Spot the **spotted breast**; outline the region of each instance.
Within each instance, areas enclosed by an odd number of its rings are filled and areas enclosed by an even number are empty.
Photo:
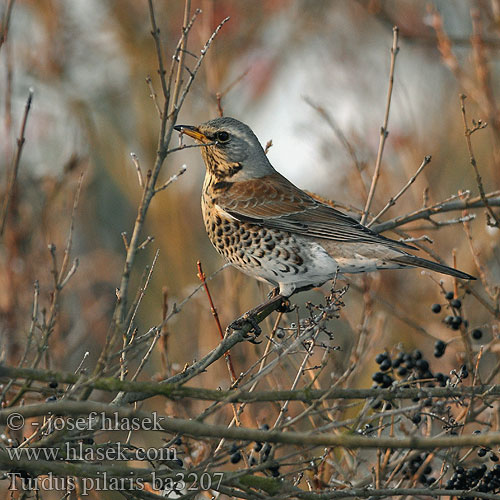
[[[338,265],[318,244],[306,238],[288,232],[238,220],[222,209],[217,203],[217,199],[222,195],[226,196],[233,186],[232,182],[222,181],[207,172],[202,193],[202,210],[205,227],[210,240],[217,251],[234,266],[246,274],[279,288],[282,295],[289,296],[296,290],[320,285],[325,282],[325,276],[334,277],[337,271]]]

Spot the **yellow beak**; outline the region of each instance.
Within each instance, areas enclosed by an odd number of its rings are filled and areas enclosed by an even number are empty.
[[[175,130],[181,132],[179,133],[185,134],[200,142],[204,142],[208,141],[208,139],[204,134],[200,132],[198,128],[194,126],[184,125],[178,125],[174,126]]]

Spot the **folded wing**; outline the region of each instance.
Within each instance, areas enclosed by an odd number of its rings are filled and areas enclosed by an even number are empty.
[[[375,233],[354,219],[331,207],[314,199],[288,181],[285,177],[276,173],[268,176],[232,184],[227,190],[216,197],[215,202],[219,207],[238,220],[254,223],[266,227],[289,231],[308,236],[344,242],[363,242],[384,243],[393,248],[401,247],[415,249],[409,245],[389,239]]]

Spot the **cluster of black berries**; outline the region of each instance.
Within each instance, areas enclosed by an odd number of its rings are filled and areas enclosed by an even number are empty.
[[[396,376],[403,380],[426,380],[419,383],[423,387],[435,387],[438,383],[440,387],[445,387],[450,379],[449,376],[439,372],[434,374],[430,369],[429,362],[424,358],[423,354],[418,348],[410,352],[400,351],[393,359],[388,352],[380,353],[376,356],[375,360],[380,369],[371,376],[374,383],[374,388],[389,388],[393,383]],[[445,343],[441,341],[437,341],[435,345],[435,356],[438,352],[439,357],[443,354],[446,347]],[[380,409],[382,405],[382,401],[378,401],[372,405],[372,409]],[[386,402],[386,409],[391,409],[391,404]],[[420,401],[420,397],[416,397],[412,400],[416,402]],[[418,425],[420,420],[413,422]],[[418,415],[414,418],[421,418]],[[432,401],[428,404],[432,405]]]
[[[441,373],[434,374],[431,372],[429,363],[424,357],[422,353],[419,349],[415,349],[411,353],[400,351],[393,360],[388,352],[378,354],[375,359],[376,362],[379,366],[379,370],[373,374],[372,379],[379,387],[386,388],[390,386],[394,381],[394,375],[404,379],[420,379],[435,379],[440,385],[444,387],[449,379],[449,377]],[[435,345],[435,352],[443,353],[446,347],[445,343],[441,341],[437,341]],[[430,387],[434,386],[434,382],[431,380],[425,383]]]
[[[477,452],[477,455],[481,458],[485,457],[489,452],[489,457],[491,461],[495,462],[499,462],[499,457],[489,448],[485,447],[481,447]],[[476,430],[472,433],[475,434],[480,434],[481,432],[480,430]]]
[[[485,457],[489,452],[489,457],[491,461],[495,462],[499,462],[499,457],[492,451],[488,448],[483,447],[478,450],[477,454],[480,458]]]
[[[483,464],[479,466],[472,467],[467,469],[461,466],[457,467],[454,474],[447,482],[445,486],[446,489],[453,489],[466,490],[473,489],[483,493],[496,493],[500,492],[500,464],[494,465],[492,469],[488,470],[487,465]],[[466,497],[458,497],[460,499]]]
[[[418,455],[412,458],[403,466],[402,472],[405,479],[411,479],[420,469],[427,457],[427,453],[423,455]],[[432,473],[432,467],[429,462],[420,472],[418,479],[419,482],[424,485],[431,485],[437,480],[433,477],[427,476]]]
[[[462,303],[460,299],[454,297],[453,292],[449,291],[445,293],[445,297],[448,302],[448,307],[452,310],[452,314],[447,315],[443,320],[445,324],[454,330],[458,330],[463,323],[466,328],[468,326],[467,321],[463,319],[460,313]],[[431,306],[431,310],[436,314],[440,313],[443,307],[437,303]]]
[[[445,297],[448,302],[448,306],[451,310],[452,314],[447,314],[443,320],[444,323],[453,330],[459,330],[462,323],[468,329],[468,321],[463,319],[461,315],[462,302],[459,298],[454,298],[454,293],[450,291],[445,293]],[[475,340],[480,340],[482,336],[482,331],[476,328],[472,330],[471,335]],[[442,310],[442,305],[438,303],[434,303],[431,307],[432,313],[439,314]]]

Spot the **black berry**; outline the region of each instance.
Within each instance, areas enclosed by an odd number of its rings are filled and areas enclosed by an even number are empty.
[[[423,359],[419,359],[416,364],[417,368],[421,371],[424,372],[428,370],[429,366],[429,364],[427,360]]]
[[[483,334],[481,330],[479,329],[475,329],[472,331],[472,335],[473,339],[477,340],[481,339],[481,338]]]
[[[385,371],[391,368],[392,365],[390,360],[388,359],[384,359],[380,364],[380,369],[383,371]]]
[[[411,419],[414,424],[417,425],[421,422],[421,415],[419,414],[415,414]]]
[[[436,350],[439,350],[444,352],[446,348],[446,343],[441,340],[437,340],[434,346]]]
[[[451,325],[452,322],[454,317],[451,315],[447,315],[444,319],[444,323],[448,325]]]

